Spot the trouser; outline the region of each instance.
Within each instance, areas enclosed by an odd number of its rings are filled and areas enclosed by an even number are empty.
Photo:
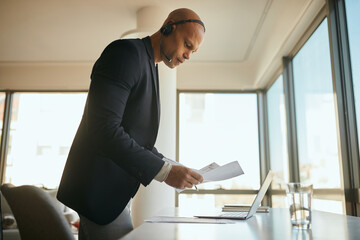
[[[80,215],[79,235],[78,240],[111,240],[118,239],[133,230],[133,226],[130,207],[131,207],[131,199],[122,212],[115,220],[108,224],[104,225],[99,225]]]

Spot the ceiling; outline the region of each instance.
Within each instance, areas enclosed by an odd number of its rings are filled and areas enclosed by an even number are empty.
[[[157,6],[167,13],[177,8],[186,7],[194,10],[200,15],[206,26],[206,36],[203,44],[190,63],[232,63],[244,64],[252,69],[266,68],[296,29],[309,11],[318,12],[325,0],[184,0],[180,1],[164,0],[82,0],[75,1],[61,0],[1,0],[0,5],[0,62],[93,62],[108,43],[118,38],[126,31],[136,28],[136,12],[144,6]],[[309,23],[313,20],[307,19]]]

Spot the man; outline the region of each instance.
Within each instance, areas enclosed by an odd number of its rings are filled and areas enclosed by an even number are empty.
[[[73,142],[62,177],[57,196],[60,201],[78,212],[80,219],[79,239],[117,239],[133,229],[130,212],[130,200],[136,193],[140,183],[147,186],[154,178],[176,188],[190,188],[199,183],[203,180],[201,175],[184,166],[174,165],[161,154],[157,150],[154,146],[157,135],[160,115],[159,94],[157,63],[164,62],[168,67],[173,68],[190,59],[191,54],[197,51],[204,38],[205,27],[196,13],[188,9],[177,9],[169,14],[161,29],[150,37],[142,39],[118,40],[107,46],[93,67],[90,86],[82,120]]]

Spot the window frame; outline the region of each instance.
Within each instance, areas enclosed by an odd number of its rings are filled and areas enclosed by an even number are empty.
[[[328,27],[329,31],[331,56],[331,62],[333,74],[333,82],[335,95],[336,112],[338,124],[338,133],[340,140],[340,147],[342,164],[345,199],[346,214],[356,216],[360,216],[360,201],[359,197],[360,191],[360,163],[357,126],[356,119],[355,99],[353,90],[353,80],[352,76],[350,52],[348,36],[346,13],[344,0],[327,0]]]

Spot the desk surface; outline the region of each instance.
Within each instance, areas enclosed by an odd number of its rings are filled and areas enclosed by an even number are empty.
[[[333,239],[339,240],[356,239],[360,239],[360,218],[318,211],[314,210],[312,213],[312,226],[310,230],[298,230],[291,227],[288,209],[284,208],[274,208],[268,213],[257,213],[251,218],[247,220],[237,220],[235,224],[191,224],[181,223],[177,224],[173,223],[145,223],[140,226],[122,238],[120,240],[138,240],[142,239],[153,240],[166,240],[170,239],[177,240],[207,240],[259,239],[304,239],[308,240],[313,239],[322,239],[326,240]],[[173,209],[168,209],[163,216],[185,216],[175,208]]]

